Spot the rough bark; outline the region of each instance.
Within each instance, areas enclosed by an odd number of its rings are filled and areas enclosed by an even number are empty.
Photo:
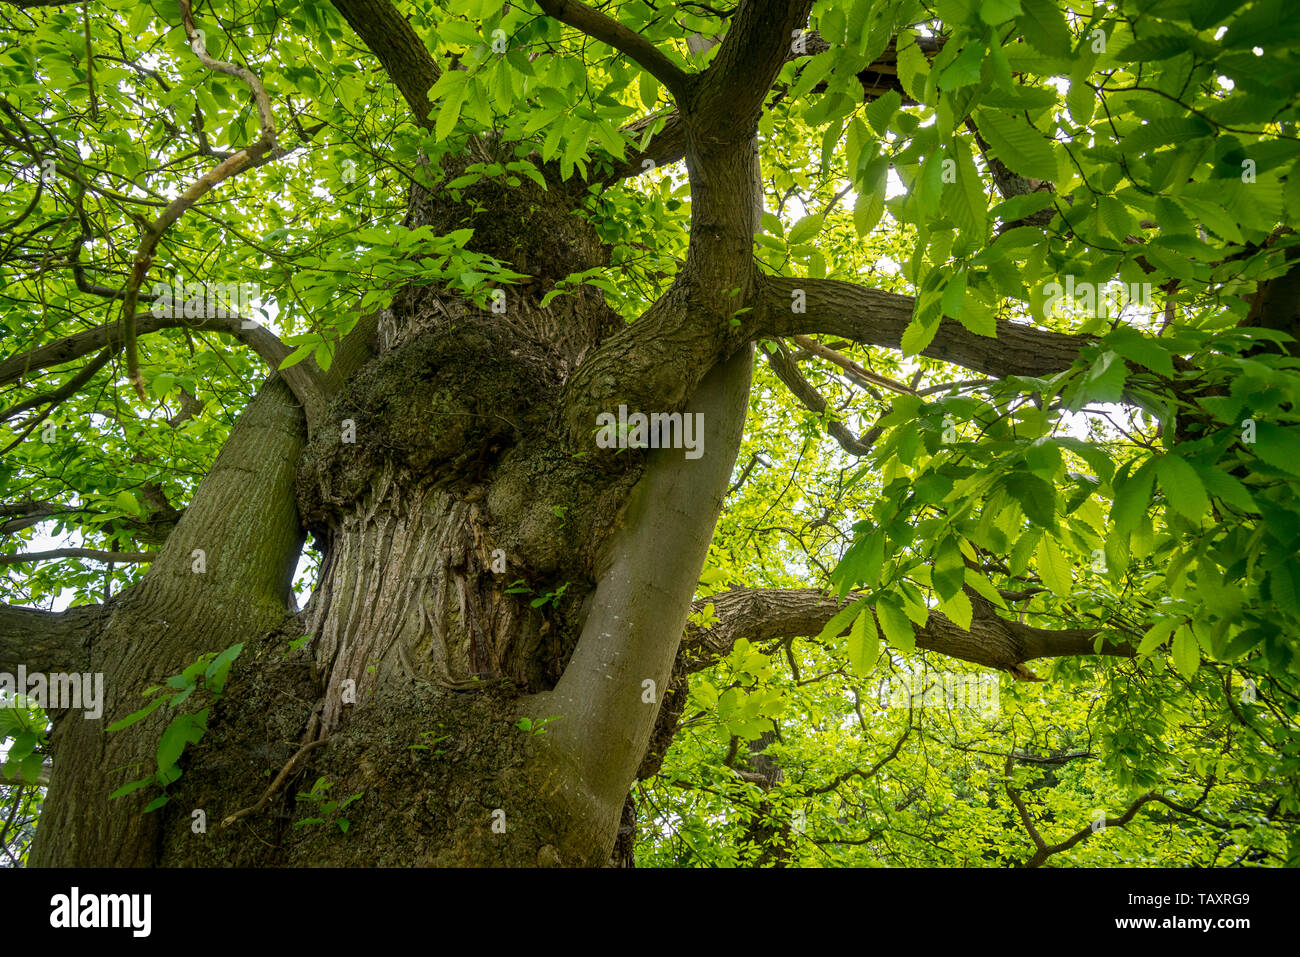
[[[488,315],[447,291],[412,285],[350,335],[328,374],[312,373],[313,395],[295,402],[284,378],[273,376],[248,408],[144,579],[102,609],[42,621],[47,638],[20,651],[50,668],[76,657],[107,677],[104,723],[61,717],[54,732],[55,773],[31,860],[40,865],[388,864],[604,865],[619,841],[626,862],[630,786],[661,763],[686,694],[679,644],[742,435],[755,338],[818,331],[895,347],[912,313],[911,299],[840,283],[761,278],[752,255],[761,202],[756,131],[760,111],[811,2],[741,2],[709,70],[690,76],[608,17],[578,3],[543,3],[545,10],[649,66],[677,97],[677,109],[645,155],[685,159],[693,197],[688,259],[662,298],[628,325],[592,290],[539,305],[560,278],[610,261],[592,226],[574,212],[588,190],[547,167],[550,189],[479,182],[456,203],[438,189],[412,188],[405,224],[447,231],[473,226],[469,247],[532,277],[507,291],[507,313]],[[149,770],[165,714],[110,736],[103,725],[139,707],[141,689],[238,640],[246,645],[204,739],[186,755],[169,805],[142,817],[143,793],[106,803],[111,790]],[[334,4],[384,67],[422,125],[437,68],[411,24],[386,0],[335,0]],[[715,596],[723,623],[707,635],[689,631],[687,662],[726,650],[735,639],[815,634],[839,604],[812,592],[790,596]],[[1066,367],[1084,340],[1008,325],[988,341],[946,322],[928,353],[992,374],[1033,375]],[[593,446],[594,415],[626,405],[635,411],[703,413],[705,456],[691,461],[679,450],[616,453]],[[917,644],[1005,668],[1034,655],[1034,630],[985,619],[969,634],[936,615]],[[113,345],[105,326],[0,365],[0,380]],[[302,614],[288,611],[289,581],[307,529],[324,555],[317,591]],[[299,828],[311,805],[294,799],[322,777],[336,799],[361,795],[347,810],[347,834],[332,821]],[[18,653],[22,614],[0,613],[0,660]],[[499,145],[484,135],[439,173],[492,156]],[[790,313],[794,283],[808,290],[808,312]],[[206,573],[193,573],[193,549],[205,550]],[[207,813],[206,834],[191,827],[193,810]]]
[[[30,859],[37,866],[145,866],[155,863],[159,818],[138,813],[146,799],[139,793],[108,804],[109,792],[149,770],[165,718],[161,713],[123,732],[105,734],[107,724],[141,707],[143,687],[179,672],[202,654],[272,630],[286,614],[294,565],[303,539],[292,494],[294,466],[302,448],[305,425],[302,411],[283,382],[273,376],[243,414],[194,499],[143,580],[108,604],[101,633],[91,633],[85,670],[105,674],[104,718],[89,721],[76,712],[60,717],[51,738],[56,765]],[[203,550],[204,572],[195,573],[195,550]]]

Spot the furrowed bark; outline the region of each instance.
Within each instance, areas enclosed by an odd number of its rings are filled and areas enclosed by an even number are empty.
[[[86,644],[102,622],[106,610],[100,605],[77,606],[61,613],[0,604],[0,671],[13,674],[20,665],[25,666],[29,673],[71,672],[84,670],[81,666],[88,655]]]
[[[107,610],[103,631],[91,644],[84,670],[104,673],[104,714],[96,721],[71,712],[56,722],[51,745],[59,756],[31,854],[35,866],[152,866],[159,846],[159,815],[141,815],[146,790],[109,802],[110,791],[155,769],[154,752],[168,716],[162,711],[123,731],[106,734],[106,725],[143,706],[142,688],[178,673],[204,652],[217,651],[272,630],[286,616],[293,572],[303,540],[293,492],[294,469],[305,439],[305,418],[285,383],[273,374],[239,418],[212,468],[143,579],[116,598]]]
[[[865,344],[900,349],[902,336],[912,317],[914,298],[839,280],[763,277],[754,335],[783,337],[799,334],[831,334]],[[996,339],[975,335],[955,320],[944,319],[931,344],[922,353],[990,376],[1047,376],[1069,369],[1083,347],[1095,340],[1085,335],[1063,334],[999,319]],[[806,298],[806,312],[795,312],[792,308],[800,290]]]
[[[736,589],[696,601],[692,610],[698,612],[711,603],[719,622],[707,630],[689,624],[681,649],[687,670],[695,673],[723,658],[741,636],[757,642],[790,637],[814,637],[847,604],[816,589]],[[1127,644],[1103,643],[1099,652],[1093,649],[1099,629],[1045,630],[994,616],[977,614],[969,632],[932,609],[927,625],[915,629],[917,648],[1001,670],[1016,671],[1018,666],[1033,659],[1085,655],[1131,657],[1135,650]]]

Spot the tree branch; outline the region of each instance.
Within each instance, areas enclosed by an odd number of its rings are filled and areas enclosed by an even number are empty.
[[[912,319],[914,298],[839,280],[777,277],[764,277],[756,300],[754,335],[784,337],[813,333],[831,334],[865,344],[901,349],[902,335]],[[954,320],[944,318],[933,340],[921,353],[991,376],[1047,376],[1069,368],[1083,347],[1094,340],[1089,336],[1059,333],[999,319],[996,339],[977,335]],[[805,312],[792,311],[799,302],[798,292],[803,292]]]
[[[123,347],[119,323],[113,322],[88,329],[0,361],[0,385],[6,385],[34,372],[62,364],[100,349],[105,350],[96,360],[95,372]],[[292,350],[264,325],[236,316],[189,319],[166,316],[158,317],[150,313],[137,319],[136,337],[169,328],[186,328],[227,333],[251,349],[274,371]],[[320,371],[313,358],[309,357],[280,373],[307,414],[309,428],[313,428],[323,413],[335,381]],[[20,410],[16,407],[5,412],[4,418]],[[22,404],[28,408],[37,399],[31,399]]]
[[[682,103],[689,94],[690,76],[672,61],[655,45],[634,31],[608,16],[576,0],[537,0],[539,6],[552,18],[576,28],[585,34],[611,47],[627,56],[661,82],[675,100]]]
[[[791,58],[794,31],[805,27],[812,4],[811,0],[742,0],[712,63],[695,84],[694,94],[687,111],[699,124],[704,135],[734,140],[749,138],[774,80],[785,62]]]
[[[820,417],[826,416],[830,403],[804,378],[788,355],[782,350],[764,350],[772,370],[803,405]],[[826,422],[826,430],[847,453],[857,456],[864,456],[870,453],[872,445],[879,436],[879,430],[874,430],[861,438],[857,437],[843,422],[830,417]]]
[[[1069,838],[1057,844],[1048,845],[1035,826],[1017,790],[1011,785],[1010,772],[1016,755],[1008,754],[1004,768],[1005,788],[1019,816],[1036,848],[1035,852],[1022,866],[1028,868],[1038,868],[1052,855],[1068,850],[1095,833],[1093,825],[1083,827]],[[1106,818],[1102,827],[1125,827],[1144,804],[1154,800],[1176,807],[1157,794],[1149,792],[1137,798],[1119,818]]]
[[[815,637],[846,604],[816,589],[761,589],[739,588],[694,601],[691,612],[698,615],[711,603],[718,623],[706,629],[689,622],[680,650],[688,673],[703,670],[728,653],[741,636],[755,642],[791,637]],[[926,625],[915,629],[917,648],[1024,676],[1023,663],[1032,659],[1096,654],[1131,658],[1134,652],[1129,645],[1106,643],[1099,652],[1092,650],[1097,630],[1068,630],[1055,632],[1023,625],[992,614],[981,614],[979,603],[969,632],[933,609]]]
[[[137,249],[123,299],[122,324],[126,355],[127,374],[142,401],[146,399],[143,379],[140,373],[136,336],[136,303],[139,291],[153,259],[153,254],[164,233],[187,210],[218,183],[254,165],[276,147],[275,125],[268,94],[259,79],[244,66],[216,60],[209,55],[194,23],[190,0],[178,0],[187,38],[198,59],[208,69],[235,77],[246,83],[252,90],[259,114],[261,136],[257,141],[234,154],[203,174],[186,190],[166,207],[154,222],[146,228]]]
[[[429,116],[432,108],[427,93],[441,74],[436,62],[405,17],[387,0],[333,0],[333,4],[379,62],[411,109],[417,123],[423,127],[431,126]]]
[[[87,638],[98,629],[105,612],[104,605],[79,605],[59,613],[8,605],[0,605],[0,670],[13,674],[21,664],[30,672],[50,673],[80,671],[82,663],[87,659]]]
[[[156,557],[154,553],[146,552],[137,552],[131,553],[107,551],[77,547],[66,547],[46,551],[11,554],[0,554],[0,566],[30,562],[46,561],[64,558],[83,558],[96,561],[118,563],[135,563],[152,561]]]

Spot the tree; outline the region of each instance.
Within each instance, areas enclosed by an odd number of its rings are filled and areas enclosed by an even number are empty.
[[[971,861],[1033,864],[1197,854],[1205,863],[1294,861],[1300,545],[1296,242],[1287,222],[1298,211],[1296,19],[1276,0],[1069,4],[1048,0],[740,0],[719,5],[454,0],[85,4],[3,3],[3,362],[3,564],[19,569],[0,612],[0,672],[103,677],[102,716],[34,695],[9,711],[6,809],[29,821],[42,774],[49,780],[29,859],[34,865],[397,864],[594,865],[631,860],[640,798],[655,808],[638,853],[654,862],[946,862],[945,828]],[[952,709],[971,690],[1001,689],[1008,709],[992,726]],[[32,548],[39,530],[70,541]],[[879,715],[869,689],[890,681]]]

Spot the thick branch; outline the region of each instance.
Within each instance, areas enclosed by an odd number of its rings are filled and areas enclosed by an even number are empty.
[[[691,613],[700,613],[711,603],[718,622],[708,630],[689,623],[682,645],[682,653],[689,672],[699,671],[726,655],[741,636],[756,642],[791,637],[814,637],[846,604],[815,589],[756,589],[740,588],[695,601]],[[993,615],[978,615],[974,618],[969,632],[933,609],[926,625],[915,629],[917,648],[1023,675],[1022,663],[1033,659],[1095,654],[1128,657],[1134,652],[1128,645],[1103,644],[1100,653],[1092,649],[1098,630],[1075,629],[1055,631],[1034,628]]]
[[[812,0],[742,0],[712,64],[699,79],[687,112],[697,121],[706,136],[735,141],[749,139],[772,84],[784,63],[791,57],[794,32],[806,27]]]
[[[590,812],[613,842],[621,807],[646,751],[665,689],[669,687],[689,605],[687,598],[697,581],[728,484],[745,419],[752,355],[747,347],[706,375],[685,410],[703,415],[704,446],[712,451],[697,460],[686,459],[680,450],[658,449],[648,454],[646,468],[631,494],[622,517],[598,561],[598,582],[576,647],[554,691],[521,702],[529,716],[564,715],[544,741],[573,767],[572,800],[593,803]],[[646,688],[659,689],[647,699]]]
[[[765,277],[757,299],[755,335],[785,337],[800,334],[832,334],[861,343],[891,348],[901,348],[902,335],[912,319],[914,298],[839,280]],[[1064,334],[999,319],[996,339],[977,335],[954,320],[944,318],[931,344],[922,353],[984,374],[1000,377],[1014,375],[1035,377],[1051,375],[1069,368],[1083,347],[1093,341],[1090,336]],[[794,312],[802,297],[805,312]]]
[[[86,646],[89,638],[99,627],[104,614],[103,605],[76,606],[60,613],[0,604],[0,670],[13,675],[21,664],[29,671],[43,673],[80,671],[87,656]]]
[[[576,0],[538,0],[538,5],[551,17],[576,28],[585,34],[623,53],[659,80],[676,100],[682,102],[688,94],[689,76],[652,43],[634,31],[606,15]]]
[[[333,4],[384,68],[411,109],[416,122],[422,126],[429,126],[431,107],[427,94],[440,75],[436,62],[405,17],[387,0],[333,0]]]

